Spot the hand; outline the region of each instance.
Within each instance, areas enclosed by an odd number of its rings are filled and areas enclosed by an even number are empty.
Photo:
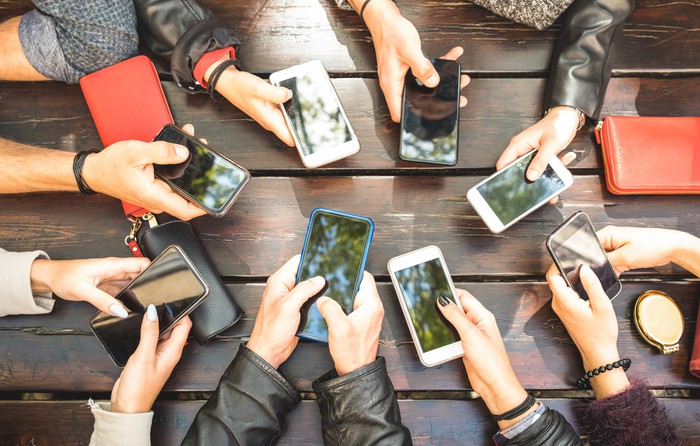
[[[149,305],[141,326],[141,336],[138,348],[128,361],[114,387],[111,394],[112,412],[136,414],[149,412],[158,395],[181,357],[182,351],[187,342],[188,334],[192,325],[191,321],[188,316],[179,321],[172,329],[167,339],[158,344],[159,330],[158,317],[154,305]]]
[[[77,301],[86,301],[105,313],[124,318],[128,315],[126,310],[113,296],[119,292],[150,263],[147,258],[113,258],[74,260],[48,260],[40,259],[33,262],[30,273],[32,292],[51,292],[63,299]]]
[[[594,272],[586,264],[580,267],[580,280],[589,297],[588,301],[581,299],[575,291],[567,286],[555,265],[552,265],[546,276],[553,295],[552,308],[562,321],[582,357],[585,372],[621,359],[617,348],[618,328],[617,321],[612,303],[606,294]],[[622,369],[613,369],[591,379],[591,384],[598,398],[612,395],[627,387],[629,383]]]
[[[578,113],[570,107],[553,107],[547,115],[535,124],[513,137],[496,164],[497,170],[501,170],[521,156],[535,149],[539,149],[528,169],[526,176],[531,181],[536,180],[545,170],[550,159],[558,154],[568,146],[576,134],[579,121]],[[566,155],[562,162],[566,165],[575,159],[575,154],[571,153]]]
[[[598,236],[603,246],[608,253],[608,257],[618,276],[622,273],[632,269],[657,267],[673,262],[693,272],[698,269],[691,261],[692,255],[684,255],[683,251],[687,249],[694,250],[696,254],[700,252],[700,240],[689,234],[681,231],[661,229],[607,226],[598,232]]]
[[[292,98],[292,91],[286,88],[274,86],[262,79],[250,73],[240,71],[232,66],[224,71],[216,85],[216,90],[235,106],[259,123],[263,128],[274,133],[277,137],[290,147],[295,147],[295,142],[283,116],[280,105]],[[206,79],[218,64],[213,64],[205,75]]]
[[[440,80],[437,72],[431,63],[422,53],[420,37],[416,29],[412,23],[402,16],[396,5],[391,0],[374,0],[367,8],[364,13],[364,18],[372,36],[377,59],[379,82],[387,103],[391,117],[394,122],[399,122],[401,118],[401,105],[405,75],[409,69],[426,86],[432,88],[436,87]],[[463,51],[461,47],[455,47],[442,58],[455,60],[462,55]],[[470,80],[463,75],[461,85],[466,86]],[[465,106],[467,102],[463,96],[460,101],[460,106]]]
[[[180,196],[169,186],[155,176],[153,164],[180,164],[189,158],[189,150],[183,146],[162,141],[148,143],[137,141],[121,141],[113,144],[98,153],[87,156],[83,169],[83,177],[88,185],[95,191],[141,206],[155,213],[166,212],[185,221],[206,214],[205,210]],[[193,135],[193,126],[187,125],[182,129]]]
[[[353,311],[347,316],[336,301],[324,296],[318,299],[316,303],[318,310],[327,322],[329,333],[329,349],[339,376],[347,374],[375,361],[376,359],[384,311],[373,276],[365,271],[359,290],[355,298]]]
[[[504,413],[516,407],[524,401],[527,395],[514,373],[494,316],[475,297],[465,290],[457,289],[457,294],[464,311],[448,299],[446,306],[444,300],[438,298],[438,306],[445,317],[458,330],[461,340],[461,345],[464,352],[463,362],[472,387],[483,399],[491,413],[497,415]],[[514,424],[527,414],[523,415],[513,420],[505,420],[498,423],[501,429]]]
[[[268,279],[266,288],[263,294],[260,308],[247,347],[261,357],[273,367],[277,368],[288,359],[296,347],[298,340],[296,334],[301,320],[300,309],[305,302],[320,291],[325,286],[325,278],[318,276],[302,282],[295,286],[296,276],[300,256],[293,257]]]

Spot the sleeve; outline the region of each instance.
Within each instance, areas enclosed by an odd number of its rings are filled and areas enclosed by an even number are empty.
[[[399,407],[394,389],[387,373],[384,357],[379,357],[376,361],[348,374],[338,377],[337,372],[333,370],[312,383],[322,417],[322,427],[325,446],[356,445],[412,445],[410,431],[402,425]]]
[[[684,444],[677,436],[676,428],[670,418],[665,407],[657,400],[643,381],[633,380],[630,386],[619,394],[600,400],[591,401],[582,407],[582,425],[588,435],[592,445],[620,445],[624,444],[645,445],[657,445],[675,446]]]
[[[179,87],[188,92],[192,93],[204,91],[194,78],[193,72],[199,60],[206,53],[231,47],[233,55],[240,48],[240,42],[231,29],[213,15],[213,13],[194,0],[134,0],[138,22],[139,33],[142,43],[157,55],[170,60],[172,75]]]
[[[282,434],[284,417],[300,400],[300,396],[291,384],[269,364],[242,344],[236,356],[222,377],[216,390],[212,396],[199,411],[182,444],[190,446],[195,445],[238,445],[271,444]]]
[[[90,441],[89,446],[119,446],[123,445],[136,446],[151,446],[150,436],[153,412],[134,414],[124,414],[111,412],[111,403],[96,403],[90,398],[88,404],[95,419],[93,431]]]
[[[531,425],[521,432],[509,439],[502,439],[501,442],[495,442],[499,445],[518,446],[583,446],[584,443],[568,421],[558,412],[545,407],[543,411]]]
[[[352,11],[353,9],[351,5],[349,4],[348,0],[335,0],[336,5],[341,9],[346,10]]]
[[[55,302],[50,293],[42,293],[32,294],[30,274],[32,263],[37,259],[49,259],[48,255],[42,251],[22,252],[18,253],[5,251],[0,248],[0,288],[4,291],[0,303],[0,317],[9,315],[28,314],[45,314],[51,312]]]
[[[550,76],[545,96],[544,110],[557,106],[569,106],[581,110],[589,119],[598,120],[611,72],[615,50],[620,41],[625,21],[634,8],[634,0],[576,0],[564,15],[564,30],[554,50]]]

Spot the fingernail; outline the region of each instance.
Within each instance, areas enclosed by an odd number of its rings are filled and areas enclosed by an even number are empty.
[[[531,181],[535,181],[538,177],[539,176],[539,172],[538,171],[534,169],[530,169],[527,173],[527,179]]]
[[[289,100],[293,97],[293,93],[292,90],[288,89],[287,90],[287,94],[285,102]]]
[[[439,75],[436,73],[435,73],[427,80],[426,84],[427,84],[435,86],[439,83]]]
[[[185,158],[189,155],[189,151],[186,147],[181,145],[175,144],[175,148],[176,154],[179,158]]]
[[[112,304],[109,308],[111,314],[120,318],[127,318],[128,316],[128,312],[120,305],[116,303]]]
[[[326,281],[324,277],[320,276],[317,276],[310,279],[313,284],[319,286],[325,285]]]
[[[147,309],[146,315],[148,320],[152,322],[154,322],[158,320],[157,310],[153,304],[150,304]]]
[[[584,264],[582,264],[580,270],[580,274],[588,274],[592,273],[592,271],[590,267],[588,265]]]
[[[438,303],[443,307],[447,307],[450,303],[450,301],[446,296],[440,295],[437,299]]]

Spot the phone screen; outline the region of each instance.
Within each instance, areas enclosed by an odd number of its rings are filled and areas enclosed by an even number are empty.
[[[95,315],[91,321],[92,329],[108,351],[117,365],[123,366],[136,349],[140,339],[140,327],[148,305],[154,304],[158,313],[160,334],[164,332],[202,301],[208,290],[198,275],[192,271],[191,265],[178,248],[170,246],[145,269],[120,293],[116,297],[127,310],[128,316],[124,319],[101,312]]]
[[[452,291],[442,263],[438,257],[431,260],[394,272],[396,279],[400,286],[402,297],[405,302],[420,344],[422,351],[426,352],[446,346],[460,340],[459,335],[453,327],[444,317],[437,307],[436,298],[441,295],[445,296],[454,302],[455,298]]]
[[[457,156],[461,68],[456,61],[437,59],[431,60],[440,77],[440,82],[436,88],[428,88],[418,81],[409,69],[405,79],[404,104],[401,127],[401,140],[400,154],[402,159],[412,161],[420,161],[439,164],[454,165],[457,161]]]
[[[606,254],[599,241],[592,225],[585,214],[581,213],[576,215],[556,233],[550,241],[549,245],[562,273],[567,279],[571,288],[575,290],[583,300],[587,300],[588,296],[580,280],[579,274],[581,265],[588,265],[599,279],[604,290],[614,290],[612,298],[617,293],[619,286],[619,281],[612,266],[609,261]]]
[[[278,85],[288,88],[293,92],[293,98],[283,104],[303,154],[310,155],[322,150],[338,146],[353,139],[349,124],[345,118],[335,92],[324,71],[311,69],[295,77],[280,81]]]
[[[547,198],[566,188],[564,181],[560,178],[549,164],[540,177],[533,182],[526,179],[526,170],[537,152],[532,152],[507,168],[499,172],[488,181],[477,187],[479,193],[502,223],[503,225],[507,225]]]
[[[348,315],[352,311],[355,296],[362,278],[365,262],[373,232],[373,223],[369,218],[319,210],[312,213],[297,276],[297,282],[309,279],[316,276],[322,276],[326,279],[328,287],[324,295],[337,301]],[[314,339],[323,340],[328,338],[327,325],[314,303],[310,301],[302,309],[302,323],[299,328],[302,335]]]
[[[218,215],[226,211],[228,207],[249,179],[250,173],[216,153],[174,126],[166,126],[155,139],[179,144],[188,148],[190,155],[187,161],[174,165],[166,165],[154,164],[155,173],[170,184],[183,192],[211,212]]]

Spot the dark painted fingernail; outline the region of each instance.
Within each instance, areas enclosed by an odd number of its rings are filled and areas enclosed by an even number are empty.
[[[438,303],[443,307],[445,307],[449,305],[450,304],[450,300],[445,296],[441,295],[437,298]]]

